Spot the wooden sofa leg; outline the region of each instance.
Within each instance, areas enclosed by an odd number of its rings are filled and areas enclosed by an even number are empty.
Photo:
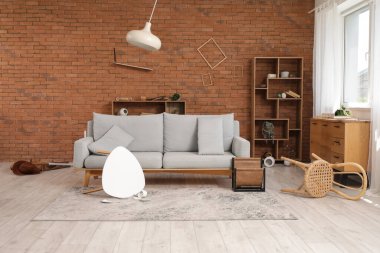
[[[87,170],[86,169],[84,176],[83,186],[86,187],[90,186],[89,185],[90,178],[91,176],[91,172]]]

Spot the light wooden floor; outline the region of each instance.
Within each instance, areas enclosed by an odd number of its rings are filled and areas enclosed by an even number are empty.
[[[355,202],[345,200],[332,196],[321,199],[307,199],[279,193],[280,187],[296,184],[302,180],[302,174],[292,168],[284,167],[269,170],[267,174],[267,190],[277,195],[293,212],[300,220],[278,221],[186,221],[164,222],[160,221],[144,222],[98,222],[76,221],[39,222],[30,220],[67,189],[81,184],[82,174],[71,169],[65,169],[47,172],[34,176],[15,176],[8,171],[9,164],[0,162],[0,253],[37,252],[57,252],[64,253],[87,252],[150,252],[154,253],[167,252],[214,252],[218,253],[229,252],[233,253],[256,252],[380,252],[380,198],[376,197]],[[195,177],[185,179],[170,175],[167,182],[178,181],[185,184],[194,180],[212,184],[214,179]]]

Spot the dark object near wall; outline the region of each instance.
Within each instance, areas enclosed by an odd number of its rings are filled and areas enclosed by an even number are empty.
[[[12,165],[11,169],[15,175],[23,175],[40,174],[42,170],[35,165],[30,162],[26,161],[17,161]]]

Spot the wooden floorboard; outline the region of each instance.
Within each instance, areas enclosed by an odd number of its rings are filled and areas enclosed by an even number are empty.
[[[13,252],[47,253],[54,252],[64,253],[101,252],[142,252],[146,253],[173,252],[183,253],[192,252],[210,253],[237,252],[350,252],[380,252],[380,196],[365,196],[366,200],[350,201],[339,198],[333,194],[321,199],[311,199],[280,193],[279,190],[284,187],[293,187],[302,182],[302,172],[292,167],[278,167],[267,170],[267,191],[273,194],[297,216],[299,220],[199,221],[136,221],[114,222],[78,221],[32,221],[33,218],[60,195],[74,186],[81,186],[83,173],[71,168],[45,172],[34,176],[14,176],[9,169],[10,163],[0,163],[0,253]],[[172,182],[195,186],[204,184],[220,184],[213,176],[149,175],[151,183],[170,185]]]

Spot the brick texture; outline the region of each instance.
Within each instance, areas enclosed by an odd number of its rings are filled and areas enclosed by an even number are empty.
[[[302,56],[305,60],[304,146],[304,158],[307,159],[309,136],[308,122],[312,114],[312,67],[313,15],[306,14],[314,5],[314,0],[227,0],[204,1],[200,0],[159,0],[152,22],[152,30],[162,41],[161,51],[150,53],[127,45],[125,38],[127,31],[142,28],[149,17],[154,1],[114,0],[30,0],[2,0],[0,4],[0,64],[1,68],[0,91],[0,161],[11,161],[30,158],[46,161],[68,161],[72,160],[73,142],[82,136],[87,122],[92,116],[92,112],[111,113],[111,100],[119,96],[131,97],[169,95],[178,90],[187,102],[188,113],[212,114],[234,112],[241,125],[241,135],[250,139],[250,77],[251,59],[256,56]],[[229,58],[212,71],[198,53],[197,48],[212,36]],[[114,47],[122,54],[117,56],[125,62],[154,68],[153,72],[145,72],[112,65]],[[212,73],[214,86],[204,88],[201,74]],[[243,77],[234,77],[236,65],[243,65]],[[210,56],[212,61],[217,61],[219,56]],[[206,47],[208,52],[215,49]]]

